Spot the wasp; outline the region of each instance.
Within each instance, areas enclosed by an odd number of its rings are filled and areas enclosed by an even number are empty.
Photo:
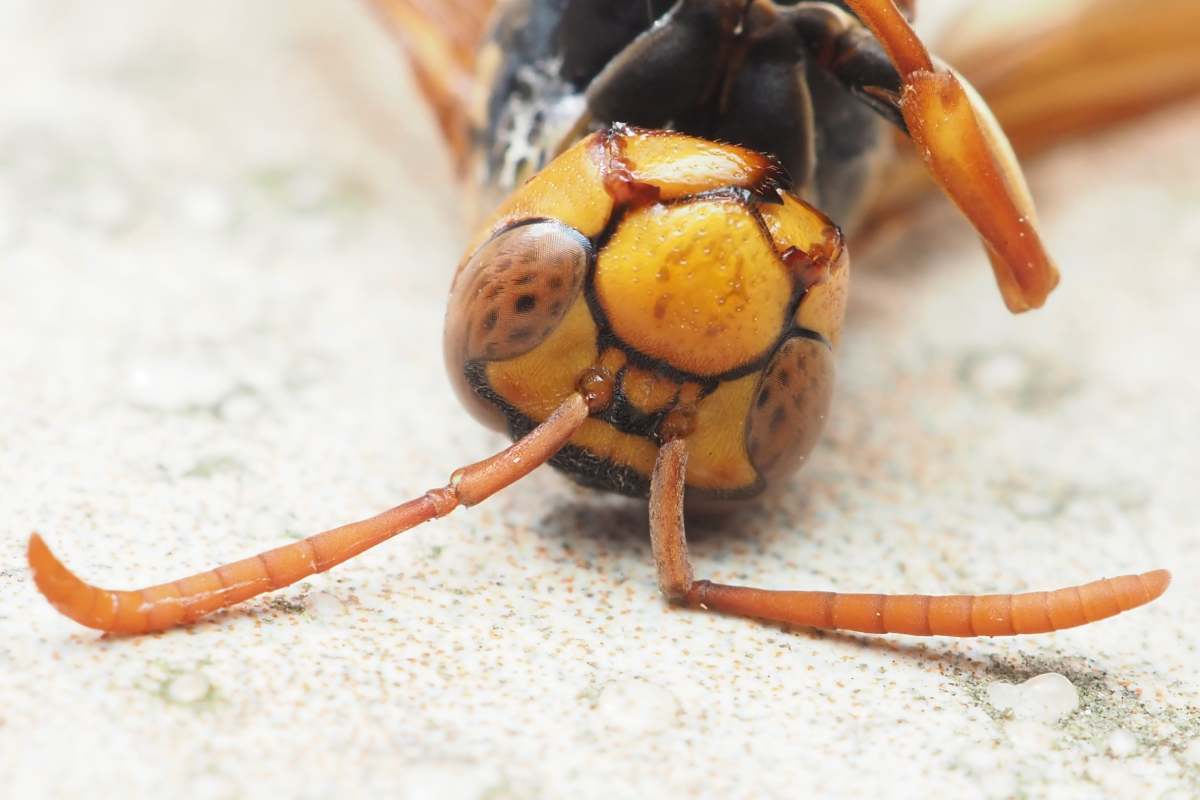
[[[846,303],[850,265],[847,240],[862,228],[894,157],[893,138],[908,138],[925,169],[980,234],[1006,307],[1016,313],[1042,307],[1060,277],[1038,234],[1034,205],[1009,139],[979,91],[927,49],[912,27],[912,1],[776,2],[769,0],[517,0],[513,2],[378,0],[379,11],[398,26],[445,133],[488,211],[456,270],[446,317],[444,347],[448,372],[466,409],[484,424],[508,433],[514,444],[487,459],[454,471],[446,484],[378,515],[198,575],[136,591],[109,591],[83,582],[63,566],[35,533],[27,554],[37,587],[59,611],[88,627],[125,634],[163,630],[324,571],[402,532],[486,499],[546,463],[587,487],[649,500],[650,537],[661,591],[668,601],[693,608],[818,628],[919,635],[992,636],[1047,632],[1093,622],[1153,601],[1169,586],[1169,572],[1157,570],[1047,592],[969,596],[892,595],[770,590],[695,580],[687,551],[684,511],[726,510],[759,500],[802,465],[817,441],[833,398],[834,360]],[[1060,133],[1115,119],[1137,105],[1124,95],[1098,92],[1086,107],[1059,109]],[[1196,91],[1200,78],[1181,38],[1160,73],[1165,89],[1142,106]],[[1194,4],[1165,1],[1156,35],[1169,45],[1170,29],[1196,31]],[[1021,143],[1044,135],[1043,114],[1011,114]],[[1086,19],[1109,25],[1129,18],[1118,3],[1102,0]],[[1001,101],[1038,97],[1020,88],[1004,93],[1002,68],[991,93]],[[1043,61],[1059,69],[1073,64],[1042,48]],[[492,11],[486,34],[472,22]]]

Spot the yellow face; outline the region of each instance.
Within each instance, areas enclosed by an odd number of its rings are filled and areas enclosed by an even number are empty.
[[[769,158],[743,149],[667,132],[616,128],[586,137],[510,196],[484,228],[455,277],[446,324],[446,364],[465,404],[481,419],[518,437],[546,418],[572,391],[597,389],[593,413],[552,463],[586,485],[644,496],[659,444],[683,437],[688,441],[688,492],[702,504],[753,497],[802,462],[814,444],[828,408],[833,378],[832,356],[844,310],[849,267],[840,233],[824,216],[774,185],[777,168]]]

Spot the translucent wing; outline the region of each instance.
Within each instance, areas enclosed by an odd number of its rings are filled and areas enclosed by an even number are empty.
[[[475,84],[476,62],[496,0],[367,0],[375,11],[395,34],[410,62],[422,92],[436,114],[438,122],[456,160],[460,166],[465,163],[470,134],[470,115],[480,91]]]
[[[990,0],[977,4],[948,28],[937,52],[963,74],[985,98],[1019,154],[1032,153],[1067,138],[1095,131],[1191,96],[1200,95],[1200,3],[1195,0],[1155,0],[1149,4],[1119,0],[1067,0],[1057,3],[1012,4],[1009,0]]]

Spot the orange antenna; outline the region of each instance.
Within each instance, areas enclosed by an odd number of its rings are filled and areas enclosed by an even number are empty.
[[[193,621],[209,613],[329,569],[423,522],[447,515],[460,505],[471,506],[512,484],[554,456],[589,415],[587,403],[581,395],[573,394],[542,424],[500,453],[454,472],[448,484],[369,519],[351,523],[251,557],[175,581],[133,591],[117,591],[98,588],[79,579],[58,560],[36,532],[29,540],[28,559],[37,588],[59,611],[82,625],[108,632],[131,634],[154,632]]]
[[[809,627],[865,632],[972,637],[1044,633],[1091,623],[1146,604],[1163,594],[1171,581],[1169,572],[1162,570],[1098,581],[1055,591],[1017,594],[928,596],[920,595],[850,594],[816,591],[779,591],[695,581],[687,549],[683,512],[683,502],[688,451],[685,440],[673,440],[660,449],[651,484],[650,519],[652,548],[658,568],[660,590],[672,601],[694,608]]]
[[[1164,569],[1137,575],[1127,575],[1047,592],[1034,592],[1018,594],[926,596],[922,595],[847,594],[810,591],[774,591],[717,584],[706,581],[694,582],[685,600],[693,607],[805,626],[873,633],[895,633],[965,637],[998,636],[1044,633],[1080,626],[1147,604],[1162,595],[1169,586],[1171,575]]]

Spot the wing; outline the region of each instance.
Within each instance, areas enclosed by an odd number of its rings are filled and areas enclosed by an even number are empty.
[[[367,0],[375,12],[396,36],[409,60],[421,90],[432,108],[456,161],[461,167],[466,160],[470,138],[471,109],[478,105],[479,90],[476,84],[476,58],[485,35],[490,17],[497,0]]]
[[[985,98],[1020,153],[1035,152],[1069,137],[1089,133],[1200,93],[1200,3],[1195,0],[1152,0],[1140,3],[1127,0],[1074,0],[1055,4],[1037,4],[1037,11],[1005,20],[1002,9],[1011,3],[985,2],[951,26],[939,52],[962,72]]]

